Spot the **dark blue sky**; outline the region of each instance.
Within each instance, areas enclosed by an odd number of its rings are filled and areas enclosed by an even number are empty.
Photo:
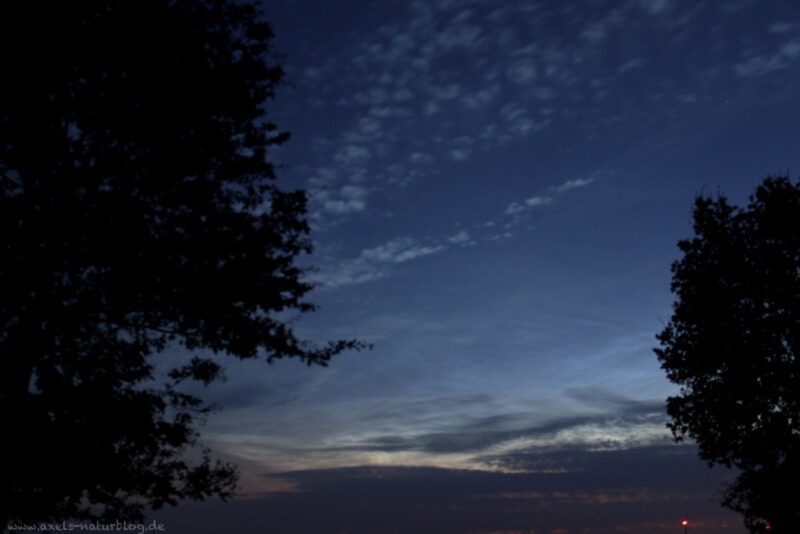
[[[677,389],[667,382],[653,354],[654,337],[670,316],[669,264],[679,257],[675,242],[691,235],[691,208],[695,195],[723,193],[740,204],[765,176],[799,171],[800,18],[792,2],[651,0],[562,2],[451,0],[358,2],[277,0],[266,4],[289,81],[270,108],[277,123],[294,135],[288,145],[273,153],[283,185],[309,190],[315,253],[304,260],[317,266],[313,299],[322,310],[297,321],[297,329],[315,340],[354,336],[375,343],[372,352],[341,355],[327,368],[308,368],[297,362],[229,364],[227,382],[209,391],[224,409],[211,418],[205,434],[213,448],[241,465],[248,501],[225,508],[190,508],[211,532],[213,520],[244,514],[256,532],[620,532],[676,532],[683,514],[693,515],[706,532],[743,532],[736,519],[715,505],[717,486],[724,476],[695,459],[693,445],[673,445],[665,426],[664,400]],[[169,517],[176,529],[190,520],[178,510]]]

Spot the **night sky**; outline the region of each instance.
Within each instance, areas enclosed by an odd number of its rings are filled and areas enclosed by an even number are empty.
[[[226,363],[228,380],[203,392],[220,406],[204,429],[205,440],[219,455],[240,464],[243,499],[232,503],[187,504],[156,515],[172,532],[393,532],[680,533],[684,516],[693,522],[690,532],[743,534],[740,518],[718,507],[718,487],[732,474],[701,463],[692,444],[674,444],[666,427],[665,398],[678,390],[664,378],[652,349],[671,312],[670,263],[680,257],[676,242],[690,236],[693,198],[721,193],[740,205],[766,175],[799,174],[800,11],[794,2],[633,0],[572,2],[276,0],[266,5],[288,80],[269,107],[274,122],[293,134],[290,143],[271,153],[282,187],[307,189],[315,252],[302,259],[317,287],[309,297],[321,310],[295,320],[296,332],[316,341],[356,337],[375,344],[372,351],[339,355],[325,369],[291,361]]]

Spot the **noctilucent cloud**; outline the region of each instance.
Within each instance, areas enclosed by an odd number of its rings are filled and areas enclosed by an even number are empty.
[[[765,176],[799,172],[800,13],[793,2],[632,0],[628,1],[542,1],[446,0],[357,2],[276,0],[265,4],[288,80],[269,107],[275,122],[293,135],[288,144],[271,154],[283,187],[307,189],[315,252],[301,261],[316,268],[307,276],[318,285],[310,298],[321,310],[296,320],[297,331],[314,340],[356,337],[374,343],[374,350],[337,356],[328,367],[307,367],[297,361],[226,363],[228,380],[204,392],[221,406],[204,429],[205,439],[219,455],[239,463],[245,500],[227,505],[188,505],[163,514],[171,527],[208,533],[234,523],[238,532],[620,532],[679,532],[685,514],[704,532],[744,533],[740,519],[717,506],[719,484],[731,474],[704,466],[692,444],[674,445],[666,427],[665,398],[678,390],[666,380],[651,349],[671,313],[670,263],[679,258],[676,241],[691,236],[691,207],[695,196],[723,194],[740,205]]]

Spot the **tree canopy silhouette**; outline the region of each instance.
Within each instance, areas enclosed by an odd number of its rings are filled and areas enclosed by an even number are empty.
[[[212,382],[222,371],[208,351],[244,358],[298,358],[310,364],[325,364],[332,355],[364,344],[350,339],[315,345],[297,337],[284,318],[285,312],[306,313],[315,307],[303,299],[312,287],[304,281],[296,257],[310,251],[304,192],[278,189],[266,152],[289,138],[270,121],[263,104],[273,96],[284,75],[271,45],[272,32],[255,6],[236,0],[95,0],[84,2],[0,2],[0,400],[5,448],[0,493],[0,525],[65,518],[141,519],[143,510],[176,503],[180,498],[230,497],[237,476],[234,466],[210,459],[208,450],[196,446],[197,428],[209,406],[179,386],[184,381]],[[154,374],[153,356],[176,343],[196,355],[161,378]]]
[[[657,337],[662,346],[655,351],[669,379],[681,386],[680,395],[668,398],[669,427],[678,442],[687,435],[698,443],[700,457],[709,463],[737,468],[739,475],[724,491],[723,505],[743,514],[747,528],[758,533],[770,525],[773,532],[795,532],[800,522],[800,463],[800,292],[800,186],[785,178],[767,178],[757,189],[746,208],[731,206],[725,198],[696,198],[694,210],[694,238],[678,243],[684,257],[672,265],[672,290],[677,298],[670,322]]]

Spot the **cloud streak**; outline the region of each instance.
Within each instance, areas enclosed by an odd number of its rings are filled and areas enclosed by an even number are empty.
[[[339,413],[348,413],[348,419],[322,417],[325,422],[317,431],[323,432],[324,438],[311,439],[304,434],[289,442],[279,442],[266,438],[229,436],[221,447],[232,455],[269,465],[276,471],[293,466],[308,469],[324,466],[386,465],[448,466],[453,468],[493,470],[512,472],[549,470],[556,468],[541,460],[560,451],[615,451],[668,443],[670,439],[665,427],[666,418],[663,401],[639,401],[601,392],[573,392],[577,400],[584,394],[601,400],[570,415],[548,416],[534,408],[510,410],[491,395],[474,394],[377,403],[371,405],[355,404],[337,407]],[[300,415],[310,424],[314,420]]]
[[[543,207],[553,203],[557,197],[572,190],[588,186],[596,181],[596,177],[592,176],[587,178],[579,178],[568,180],[557,186],[549,187],[547,195],[542,194],[529,197],[521,201],[514,201],[508,204],[502,215],[512,218],[512,222],[505,225],[507,229],[519,223],[529,211]]]
[[[442,244],[424,244],[411,237],[398,237],[377,246],[363,249],[357,257],[347,260],[331,262],[308,275],[307,281],[325,288],[331,288],[373,281],[388,277],[394,272],[394,266],[427,256],[439,253],[447,248]]]
[[[666,434],[664,430],[666,421],[662,401],[650,403],[631,402],[625,408],[616,412],[599,415],[584,415],[559,418],[531,425],[531,414],[525,413],[498,414],[465,421],[440,431],[410,435],[382,435],[340,450],[395,452],[403,451],[418,452],[435,455],[442,454],[467,453],[475,456],[478,465],[517,469],[521,467],[512,459],[517,458],[519,451],[538,451],[553,450],[563,447],[578,447],[590,450],[609,450],[629,448],[663,441]],[[484,454],[495,449],[497,454]]]
[[[507,238],[513,235],[510,230],[524,220],[530,211],[543,208],[555,202],[557,198],[571,191],[588,186],[596,182],[597,176],[592,177],[571,179],[548,189],[548,193],[531,196],[508,204],[501,215],[507,219],[504,225],[505,233],[479,236],[462,230],[453,235],[445,234],[437,238],[430,238],[424,242],[408,236],[394,238],[380,245],[362,249],[358,256],[348,259],[330,259],[308,277],[308,281],[327,289],[376,281],[392,276],[396,271],[396,265],[443,252],[456,245],[475,245],[480,240],[489,240]],[[344,186],[335,197],[327,191],[317,192],[315,200],[322,203],[327,211],[339,214],[345,214],[363,211],[366,204],[367,190],[359,186]],[[474,229],[492,229],[494,221],[483,221],[473,224]],[[420,153],[413,153],[412,158],[423,159],[427,156]],[[464,137],[461,142],[467,144],[472,142],[472,138]]]

